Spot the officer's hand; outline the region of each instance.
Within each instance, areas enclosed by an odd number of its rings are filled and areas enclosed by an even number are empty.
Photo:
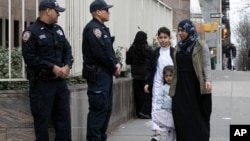
[[[55,65],[54,66],[52,72],[53,70],[53,72],[56,76],[56,78],[61,76],[63,72],[62,71],[62,70],[59,66]]]
[[[146,93],[150,93],[148,89],[149,89],[149,85],[147,83],[144,87],[144,92]]]
[[[116,65],[116,70],[114,74],[114,76],[119,76],[121,71],[121,64],[119,63],[117,64]]]
[[[67,65],[63,67],[62,68],[62,74],[61,78],[67,78],[69,74],[70,70],[69,66]]]

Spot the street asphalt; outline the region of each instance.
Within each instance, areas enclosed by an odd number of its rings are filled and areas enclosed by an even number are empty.
[[[230,134],[229,133],[230,125],[239,124],[250,124],[250,72],[234,71],[227,70],[221,71],[213,70],[212,80],[213,88],[212,93],[213,97],[212,98],[213,105],[211,119],[211,134],[210,141],[229,141]],[[145,119],[132,119],[126,123],[122,124],[114,131],[108,136],[108,141],[150,141],[153,133],[151,130],[151,120]],[[164,134],[161,141],[166,141]]]

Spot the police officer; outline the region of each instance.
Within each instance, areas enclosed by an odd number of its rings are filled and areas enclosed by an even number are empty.
[[[27,65],[27,74],[30,84],[30,89],[29,93],[31,110],[34,120],[34,124],[36,141],[49,141],[48,129],[50,121],[53,120],[56,136],[54,141],[71,141],[71,130],[69,98],[70,93],[65,80],[68,76],[73,62],[71,47],[64,34],[63,30],[57,23],[59,12],[63,12],[66,10],[59,6],[56,0],[42,0],[39,5],[39,16],[34,24],[30,26],[23,32],[22,45],[22,51],[24,60]]]
[[[83,72],[85,72],[87,68],[87,74],[82,74],[87,80],[88,88],[87,95],[88,93],[89,107],[89,111],[87,119],[87,134],[86,139],[89,141],[106,141],[107,137],[106,132],[111,114],[112,108],[112,95],[113,75],[115,76],[120,75],[121,65],[115,55],[113,48],[113,42],[114,38],[111,37],[109,30],[103,23],[109,21],[109,8],[113,7],[113,5],[109,5],[103,0],[94,0],[90,5],[90,11],[93,18],[85,27],[83,31],[83,41],[82,48],[84,64],[83,66]]]

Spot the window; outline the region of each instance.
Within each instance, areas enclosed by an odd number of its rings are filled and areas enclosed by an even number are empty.
[[[14,47],[19,47],[19,21],[16,21],[15,19],[14,24]]]
[[[3,34],[2,36],[3,32],[2,23],[2,19],[0,19],[0,47],[4,46],[3,45],[3,40],[2,42]]]

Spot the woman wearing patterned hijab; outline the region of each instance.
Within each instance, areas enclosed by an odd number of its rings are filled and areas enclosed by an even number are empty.
[[[209,141],[210,133],[210,119],[212,103],[211,96],[211,82],[210,78],[211,76],[210,55],[208,47],[205,44],[198,40],[198,35],[195,27],[193,23],[189,20],[184,20],[179,23],[178,28],[178,33],[181,39],[178,44],[175,48],[174,59],[173,58],[174,63],[175,71],[170,89],[169,95],[173,97],[172,102],[172,108],[173,114],[177,137],[177,141]]]

